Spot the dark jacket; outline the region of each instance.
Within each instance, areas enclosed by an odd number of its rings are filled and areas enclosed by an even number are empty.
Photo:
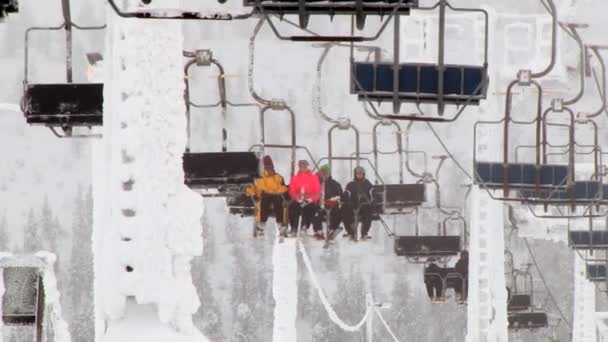
[[[434,263],[430,263],[424,270],[424,278],[425,282],[431,281],[435,281],[440,280],[444,277],[445,273],[445,269],[441,267]]]
[[[366,178],[360,181],[354,180],[347,184],[342,200],[350,205],[354,208],[358,208],[360,204],[364,204],[371,203],[372,198],[372,191],[373,187],[371,183]]]
[[[337,197],[341,199],[343,195],[343,191],[341,185],[336,181],[330,177],[324,181],[320,175],[319,179],[323,188],[324,197],[323,199],[327,208],[336,206],[337,202],[329,200],[332,198]]]
[[[468,273],[468,257],[461,257],[457,262],[455,265],[455,268],[456,272],[460,273],[463,277],[467,277]]]

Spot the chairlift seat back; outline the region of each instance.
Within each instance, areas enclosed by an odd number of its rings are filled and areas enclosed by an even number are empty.
[[[399,236],[395,238],[394,250],[397,256],[416,257],[445,256],[453,256],[458,254],[461,249],[461,240],[460,236],[455,236]]]
[[[528,294],[515,294],[513,295],[512,295],[507,308],[509,312],[514,311],[518,311],[527,310],[530,308],[531,304],[531,296]]]
[[[509,329],[531,329],[542,328],[547,327],[548,323],[548,318],[546,312],[517,312],[508,314]]]
[[[600,281],[604,281],[608,280],[608,276],[607,272],[606,265],[602,264],[588,264],[586,268],[587,270],[587,279],[588,279],[595,282]]]
[[[510,188],[515,189],[528,189],[537,186],[537,177],[536,164],[510,163],[507,166],[508,177],[507,182]],[[499,189],[503,187],[505,179],[505,169],[502,162],[477,162],[475,166],[476,170],[475,177],[478,183],[481,183],[488,188],[493,189]],[[539,172],[540,173],[539,186],[547,188],[560,188],[565,189],[567,183],[568,171],[568,166],[564,165],[551,165],[546,164],[540,165]]]
[[[227,205],[229,209],[230,214],[235,215],[239,215],[242,217],[249,217],[255,215],[255,205],[253,200],[248,195],[243,194],[236,196],[227,198]]]
[[[254,152],[220,152],[218,153],[184,153],[183,158],[183,166],[185,174],[185,184],[194,189],[207,189],[211,188],[220,189],[224,189],[230,186],[242,186],[254,184],[254,179],[260,177],[259,162],[258,154]]]
[[[39,270],[34,267],[6,267],[2,269],[3,275],[5,291],[2,297],[2,320],[5,325],[31,325],[35,324],[37,320],[40,285],[39,276]]]
[[[357,1],[353,0],[306,0],[304,6],[305,14],[310,15],[349,15],[358,13],[356,5]],[[256,6],[257,10],[261,13],[262,11],[267,14],[285,15],[288,14],[300,14],[299,7],[299,0],[244,0],[244,6]],[[400,0],[362,0],[362,14],[389,15],[393,12],[395,6],[399,4]],[[414,8],[418,7],[418,0],[403,0],[397,10],[399,14],[406,15],[410,13],[410,8]],[[260,11],[259,7],[263,8]]]
[[[478,105],[479,101],[486,98],[486,87],[482,84],[487,77],[487,70],[482,66],[445,65],[443,90],[444,102],[452,104],[463,104],[468,101],[473,105]],[[380,101],[393,101],[394,82],[393,63],[382,63],[354,62],[353,69],[354,76],[351,76],[351,93],[357,94],[360,100],[370,99]],[[402,102],[419,102],[436,103],[440,92],[438,86],[438,72],[437,65],[412,63],[400,64],[398,96]]]
[[[456,288],[463,283],[463,287],[466,286],[467,280],[467,279],[462,276],[455,268],[451,267],[446,267],[448,268],[444,268],[445,277],[446,281],[446,288]]]
[[[375,185],[372,190],[374,203],[379,205],[380,213],[387,214],[398,212],[402,209],[421,205],[426,199],[425,188],[425,184],[386,184],[384,185]]]
[[[103,83],[86,83],[82,84],[72,83],[70,84],[31,84],[27,85],[23,99],[24,111],[27,123],[32,124],[39,124],[49,126],[98,126],[102,125],[103,99]]]
[[[604,230],[596,230],[592,231],[586,230],[584,231],[570,231],[570,246],[576,249],[608,249],[608,231]]]

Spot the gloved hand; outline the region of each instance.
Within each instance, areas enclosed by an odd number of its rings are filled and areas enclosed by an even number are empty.
[[[306,206],[312,203],[312,200],[308,199],[305,199],[301,201],[301,205],[304,206]]]

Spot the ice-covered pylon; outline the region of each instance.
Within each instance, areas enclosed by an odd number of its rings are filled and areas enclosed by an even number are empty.
[[[162,337],[164,341],[206,341],[193,324],[192,316],[201,305],[191,278],[191,259],[203,253],[200,220],[203,210],[202,199],[185,186],[181,159],[186,145],[186,119],[185,115],[182,50],[183,40],[181,22],[129,19],[118,17],[108,6],[107,19],[106,50],[104,54],[104,116],[103,139],[94,146],[93,178],[94,216],[95,287],[98,341],[139,341],[145,335]],[[179,0],[154,1],[154,7],[179,8]],[[140,1],[124,1],[129,11],[140,5]],[[144,333],[138,326],[146,326]]]
[[[593,342],[597,341],[596,332],[596,326],[594,317],[596,308],[595,287],[586,277],[585,261],[576,253],[574,253],[574,307],[572,341],[577,342]]]
[[[467,342],[508,342],[506,302],[507,298],[504,271],[504,236],[503,203],[492,199],[486,191],[474,184],[471,194],[471,216],[469,248],[469,295],[467,309]]]

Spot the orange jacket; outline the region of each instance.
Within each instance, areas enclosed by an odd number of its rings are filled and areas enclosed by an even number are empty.
[[[265,170],[263,177],[256,179],[254,185],[246,189],[246,194],[250,196],[256,196],[260,197],[262,193],[275,194],[281,194],[287,192],[288,188],[286,187],[282,176],[277,173],[271,175]]]

